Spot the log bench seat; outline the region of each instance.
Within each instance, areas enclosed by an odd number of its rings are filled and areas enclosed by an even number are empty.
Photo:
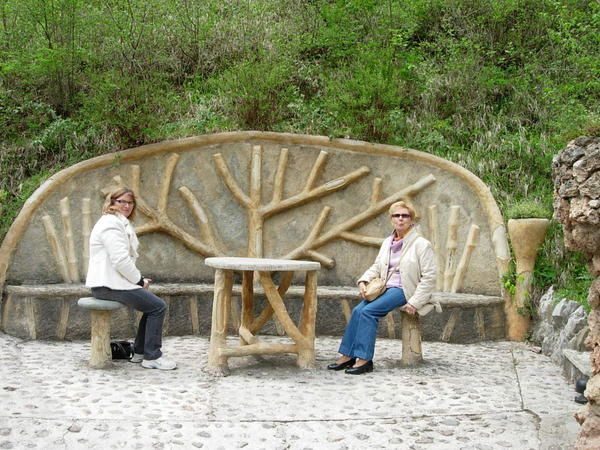
[[[502,339],[505,335],[504,300],[501,296],[494,296],[463,293],[435,292],[432,297],[442,305],[443,313],[431,312],[423,318],[393,312],[381,323],[380,337],[403,338],[403,354],[402,364],[411,365],[421,361],[420,340],[465,343]],[[34,339],[44,331],[49,338],[65,339],[68,330],[83,330],[69,338],[83,338],[85,328],[69,326],[69,321],[75,320],[73,314],[69,314],[69,305],[76,300],[90,295],[90,290],[81,284],[50,284],[46,285],[7,285],[4,292],[6,296],[2,305],[2,329],[19,326],[19,334],[26,338]],[[170,307],[164,322],[167,336],[170,321],[180,324],[186,321],[189,325],[177,333],[210,335],[210,322],[202,319],[208,314],[214,289],[213,283],[152,284],[151,291],[165,299]],[[317,335],[340,335],[350,316],[352,307],[358,300],[358,290],[356,286],[317,286],[317,294],[321,319],[317,318]],[[50,311],[49,302],[55,305],[55,314],[59,317],[54,330],[41,329],[43,324],[36,319],[38,311],[44,303],[44,311]],[[303,298],[304,287],[292,285],[286,295],[292,303]],[[242,291],[242,285],[234,284],[232,288],[232,313],[240,313],[236,310]],[[234,317],[230,323],[233,332],[240,325],[239,318]],[[130,334],[133,318],[120,333]],[[102,310],[88,308],[93,316],[102,316]],[[24,320],[14,325],[12,320],[24,312]],[[262,287],[256,285],[255,296],[264,295]],[[100,347],[100,354],[108,355],[107,347]],[[109,336],[104,334],[103,342],[109,345]],[[110,324],[99,327],[110,332]],[[93,362],[104,361],[93,355]],[[104,310],[109,319],[111,310]],[[327,329],[323,329],[323,322],[329,324]],[[396,325],[400,315],[401,326]],[[122,304],[114,304],[118,309]],[[272,327],[270,332],[278,332]],[[287,306],[293,308],[291,303]]]
[[[90,310],[91,320],[91,353],[89,365],[93,368],[105,368],[111,365],[112,358],[110,344],[110,321],[112,311],[125,307],[125,305],[115,301],[103,300],[92,297],[84,297],[79,299],[77,303],[79,307]]]

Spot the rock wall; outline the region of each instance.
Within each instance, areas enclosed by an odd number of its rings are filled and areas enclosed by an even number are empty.
[[[532,340],[540,346],[540,351],[551,358],[553,362],[561,366],[565,375],[571,382],[575,382],[584,372],[575,367],[568,357],[569,353],[574,354],[584,354],[589,355],[585,342],[589,332],[587,321],[588,317],[583,307],[578,303],[567,298],[555,299],[552,287],[541,297],[537,320],[532,330]]]
[[[592,377],[588,382],[585,394],[589,403],[576,414],[576,419],[583,426],[575,446],[580,449],[600,449],[600,137],[582,137],[570,142],[553,162],[554,196],[554,207],[555,217],[563,224],[565,244],[568,249],[582,252],[589,260],[588,268],[594,278],[589,291],[588,300],[592,309],[589,316],[589,334],[585,342],[591,350],[591,365]]]

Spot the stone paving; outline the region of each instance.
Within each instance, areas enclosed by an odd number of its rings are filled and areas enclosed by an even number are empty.
[[[415,368],[400,367],[401,341],[380,339],[377,344],[374,373],[354,377],[324,369],[335,356],[339,338],[320,336],[317,340],[317,370],[298,370],[292,356],[243,357],[230,359],[231,376],[218,378],[204,371],[209,343],[205,336],[166,337],[163,349],[180,364],[177,370],[170,372],[148,370],[127,361],[115,361],[111,370],[88,369],[89,342],[26,341],[0,334],[0,449],[188,449],[367,449],[571,449],[579,429],[572,415],[580,406],[573,401],[575,391],[548,357],[533,352],[523,343],[489,342],[469,345],[423,342],[425,363]]]

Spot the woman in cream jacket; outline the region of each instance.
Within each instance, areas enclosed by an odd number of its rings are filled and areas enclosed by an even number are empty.
[[[139,363],[145,368],[167,370],[176,369],[176,363],[162,356],[162,331],[166,308],[166,302],[148,290],[151,279],[143,277],[136,265],[139,243],[134,228],[129,219],[134,219],[136,206],[135,195],[132,190],[123,187],[115,190],[107,196],[102,209],[102,216],[92,229],[89,246],[89,260],[86,286],[90,287],[94,298],[117,301],[142,312],[134,345],[134,354],[130,362]]]
[[[439,311],[439,305],[431,304],[431,293],[435,287],[436,275],[435,257],[430,242],[419,235],[415,226],[416,212],[410,204],[402,201],[392,204],[389,210],[391,221],[394,228],[393,234],[384,240],[374,264],[359,278],[358,285],[363,301],[353,309],[351,318],[346,328],[339,350],[340,356],[335,363],[329,365],[327,369],[334,370],[346,369],[344,373],[356,375],[373,371],[374,350],[378,324],[380,319],[396,308],[410,314],[426,314],[435,306]],[[366,285],[377,276],[386,280],[386,292],[370,302],[365,299]]]

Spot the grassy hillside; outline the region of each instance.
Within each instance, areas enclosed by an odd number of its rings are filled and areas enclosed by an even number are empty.
[[[482,178],[491,188],[505,214],[513,204],[529,199],[550,212],[552,195],[551,159],[573,137],[599,134],[600,88],[600,7],[598,1],[552,0],[276,0],[55,0],[5,0],[1,3],[0,42],[0,165],[1,239],[28,195],[51,173],[86,158],[138,145],[180,137],[229,130],[270,130],[334,136],[400,145],[435,154],[461,164]],[[564,254],[560,227],[553,225],[536,277],[541,285],[556,284],[570,289],[572,295],[582,297],[588,282],[580,259]]]

